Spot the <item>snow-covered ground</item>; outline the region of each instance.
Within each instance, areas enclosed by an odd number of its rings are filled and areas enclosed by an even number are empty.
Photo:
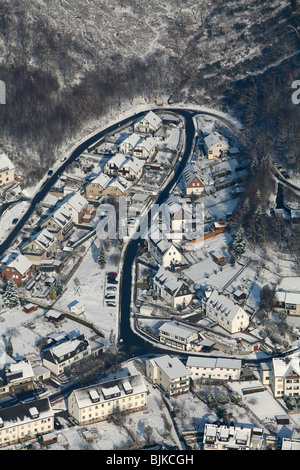
[[[118,327],[118,309],[119,285],[111,285],[107,284],[107,273],[111,271],[118,272],[118,267],[109,261],[109,256],[114,253],[114,249],[106,253],[107,261],[105,268],[101,269],[97,260],[98,252],[98,244],[96,239],[93,239],[89,248],[86,253],[82,262],[67,284],[66,289],[55,305],[54,307],[65,311],[69,311],[71,306],[77,301],[85,306],[85,312],[81,317],[94,324],[105,336],[106,341],[109,341],[112,335],[117,335]],[[115,299],[116,307],[108,307],[104,296],[108,294],[115,295]],[[117,290],[107,290],[108,286],[117,288]]]

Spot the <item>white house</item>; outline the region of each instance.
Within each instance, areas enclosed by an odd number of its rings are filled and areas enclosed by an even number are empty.
[[[88,202],[85,197],[84,197],[78,192],[74,192],[76,193],[71,193],[66,199],[62,206],[69,214],[71,214],[73,220],[75,224],[78,224],[82,222],[82,219],[86,211],[88,206]]]
[[[113,156],[105,163],[104,168],[104,173],[110,176],[117,176],[119,171],[122,166],[128,159],[125,155],[121,153],[118,153]]]
[[[275,397],[277,398],[285,396],[300,396],[300,368],[299,357],[295,356],[283,358],[273,358],[270,365],[266,364],[261,364],[260,373],[263,385],[270,386]]]
[[[209,319],[216,322],[226,330],[231,333],[235,333],[243,330],[247,328],[249,324],[249,316],[239,305],[235,303],[228,297],[222,294],[219,294],[217,290],[206,292],[202,300],[202,304],[204,312]]]
[[[154,384],[158,384],[163,390],[171,395],[187,392],[189,391],[191,373],[177,357],[170,357],[168,354],[163,356],[157,357],[146,361],[146,375]]]
[[[159,265],[167,268],[175,267],[179,265],[187,263],[186,259],[179,248],[171,241],[165,238],[163,232],[158,231],[158,237],[149,235],[148,244],[148,248],[151,254]]]
[[[239,380],[242,366],[242,363],[240,359],[217,358],[190,356],[189,355],[186,366],[188,370],[192,373],[191,378],[195,380],[203,378],[205,379],[226,380]]]
[[[146,115],[137,121],[134,125],[134,130],[135,132],[146,133],[153,133],[157,131],[160,127],[162,124],[162,119],[156,114],[152,111],[149,111]]]
[[[119,148],[119,152],[123,153],[124,154],[131,154],[138,144],[139,144],[143,141],[143,137],[137,134],[137,133],[133,133],[127,137],[120,143]]]

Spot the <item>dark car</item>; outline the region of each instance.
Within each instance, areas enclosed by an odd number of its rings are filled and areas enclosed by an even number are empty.
[[[53,170],[49,170],[48,173],[49,176],[53,174]]]
[[[12,221],[13,224],[16,224],[18,222],[18,218],[14,218]]]
[[[118,282],[119,281],[115,280],[115,278],[108,278],[107,283],[110,284],[118,284]]]

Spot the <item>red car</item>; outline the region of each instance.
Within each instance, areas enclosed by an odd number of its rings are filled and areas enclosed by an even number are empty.
[[[107,273],[108,278],[109,277],[113,277],[116,278],[117,277],[117,273],[115,272],[111,272]]]

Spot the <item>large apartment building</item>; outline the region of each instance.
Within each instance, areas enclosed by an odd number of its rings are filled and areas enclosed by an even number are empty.
[[[128,413],[145,409],[147,406],[147,387],[141,375],[137,374],[110,381],[74,390],[72,392],[68,399],[68,412],[78,425],[85,425],[105,420],[111,417],[115,413]]]
[[[49,398],[40,399],[10,407],[0,409],[0,447],[2,447],[34,438],[38,435],[52,432],[54,429],[54,415]]]

